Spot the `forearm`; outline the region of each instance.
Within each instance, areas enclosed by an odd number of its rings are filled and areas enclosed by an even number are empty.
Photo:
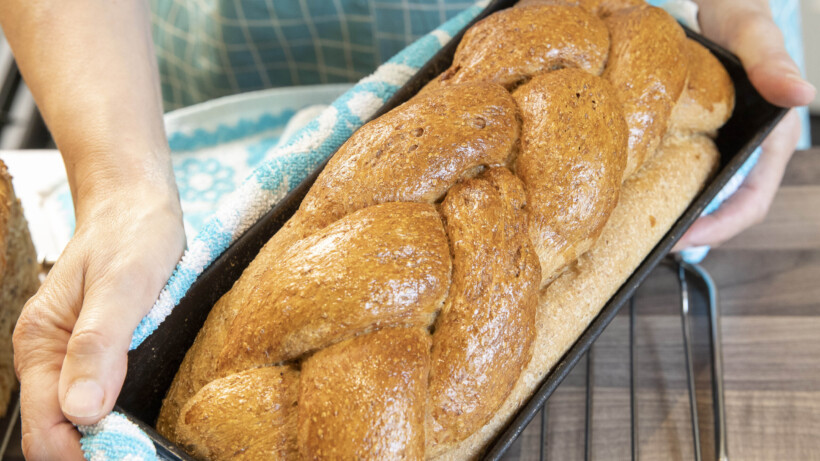
[[[161,192],[175,193],[162,118],[160,88],[150,32],[149,10],[145,2],[138,0],[3,0],[0,4],[0,21],[25,79],[64,158],[75,204],[78,221],[82,220],[86,199],[104,196],[114,189],[142,183]]]

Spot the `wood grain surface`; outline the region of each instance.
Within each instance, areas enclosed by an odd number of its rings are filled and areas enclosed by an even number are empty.
[[[723,341],[725,392],[730,460],[820,460],[820,148],[796,153],[766,219],[712,252],[703,265],[714,278],[719,291]],[[639,460],[694,460],[681,329],[678,280],[673,268],[661,265],[642,286],[636,298],[637,320],[636,327]],[[629,308],[625,308],[594,345],[591,460],[631,460],[629,377]],[[546,419],[545,460],[584,460],[586,361],[582,361],[548,402]],[[707,323],[704,312],[694,311],[693,324],[695,335],[695,363],[703,460],[714,459]],[[504,458],[510,460],[539,460],[541,440],[541,418],[536,418]]]

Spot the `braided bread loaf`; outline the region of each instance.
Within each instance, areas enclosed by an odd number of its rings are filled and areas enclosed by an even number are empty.
[[[217,302],[179,369],[156,423],[159,431],[201,459],[321,459],[468,458],[478,454],[682,212],[716,166],[718,152],[708,137],[729,118],[735,101],[731,81],[719,62],[705,49],[686,38],[677,23],[663,11],[633,0],[538,1],[495,13],[467,30],[450,67],[408,102],[359,129],[332,158],[290,221],[267,243],[233,287]]]

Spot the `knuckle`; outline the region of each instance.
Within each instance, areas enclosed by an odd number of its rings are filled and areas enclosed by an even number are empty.
[[[69,339],[66,351],[67,355],[79,356],[96,355],[104,353],[112,348],[114,345],[112,338],[101,330],[93,327],[78,327],[72,334],[71,338]]]
[[[729,23],[730,24],[727,33],[727,42],[732,49],[736,49],[742,45],[748,37],[755,37],[757,32],[768,25],[769,18],[764,12],[753,9],[749,9],[741,12],[737,12],[736,20]]]
[[[35,296],[25,306],[15,326],[12,336],[13,358],[13,364],[16,375],[20,379],[25,368],[39,361],[47,351],[42,347],[45,341],[57,338],[56,332],[58,328],[55,324],[52,314],[39,297]]]
[[[33,461],[44,459],[40,452],[40,447],[41,445],[34,436],[34,435],[29,432],[22,435],[21,442],[21,446],[24,457],[26,460]]]
[[[760,200],[756,202],[752,210],[751,215],[751,224],[756,225],[762,223],[765,219],[768,213],[769,209],[769,202],[765,200]]]
[[[25,305],[17,322],[12,336],[12,340],[15,352],[25,350],[27,343],[36,338],[44,336],[48,330],[54,326],[48,310],[42,302],[40,297],[35,295]]]
[[[788,130],[788,135],[790,142],[790,147],[792,151],[799,141],[802,133],[802,124],[798,114],[795,110],[791,110],[787,116],[788,118],[785,120],[783,122]]]

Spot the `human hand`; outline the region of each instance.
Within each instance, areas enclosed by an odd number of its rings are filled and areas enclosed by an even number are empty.
[[[699,18],[704,35],[730,50],[740,58],[753,85],[767,101],[782,107],[794,107],[806,105],[814,99],[816,92],[815,88],[801,77],[796,65],[786,52],[781,32],[773,21],[768,1],[762,0],[701,0]],[[736,193],[723,203],[716,212],[698,219],[676,245],[673,251],[678,251],[691,246],[710,245],[715,247],[764,219],[773,200],[783,176],[786,166],[794,151],[800,136],[801,125],[798,115],[792,109],[763,142],[760,159]]]
[[[92,197],[78,197],[76,232],[36,295],[26,304],[14,333],[15,368],[21,383],[22,441],[23,452],[28,460],[84,459],[78,442],[80,435],[72,424],[92,424],[110,412],[117,398],[126,373],[127,353],[134,329],[153,304],[184,250],[185,239],[175,186],[115,183],[108,187],[97,187]]]
[[[22,447],[28,460],[84,459],[78,442],[79,434],[70,423],[91,425],[110,411],[117,399],[126,371],[127,350],[135,327],[152,306],[184,250],[185,238],[163,119],[161,85],[152,42],[150,2],[95,0],[62,1],[58,0],[4,0],[0,2],[0,26],[14,54],[14,58],[61,153],[74,200],[76,221],[75,235],[37,293],[25,306],[14,332],[15,366],[21,385]]]

